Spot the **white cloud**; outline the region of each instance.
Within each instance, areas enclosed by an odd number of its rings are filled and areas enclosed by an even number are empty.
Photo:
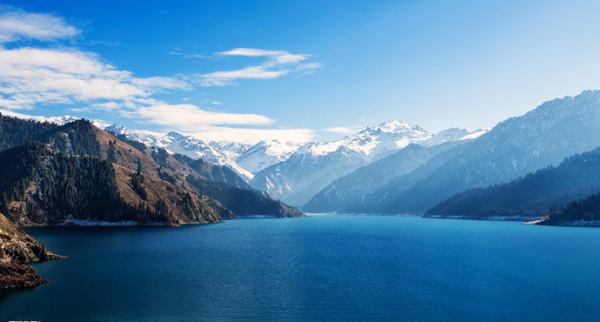
[[[173,89],[189,89],[189,84],[177,78],[163,77],[137,78],[131,72],[117,69],[111,65],[101,62],[95,55],[75,50],[53,49],[44,49],[24,47],[13,49],[0,49],[0,104],[9,109],[24,109],[31,108],[38,104],[57,103],[63,104],[104,100],[128,101],[151,96],[154,91]]]
[[[247,79],[272,79],[284,76],[296,71],[304,71],[315,70],[321,66],[315,62],[301,64],[301,62],[308,60],[311,56],[304,54],[294,54],[286,51],[251,48],[235,48],[229,50],[217,53],[218,56],[264,57],[268,59],[260,65],[250,66],[235,70],[224,71],[220,71],[204,74],[199,76],[201,86],[209,87],[214,86],[225,86],[233,84],[238,80]]]
[[[331,127],[329,128],[325,128],[324,131],[337,134],[350,134],[356,131],[354,127]]]
[[[169,51],[169,53],[170,55],[179,56],[190,59],[193,58],[204,58],[204,55],[196,53],[188,52],[183,51],[181,48],[174,48],[173,50]]]
[[[143,107],[139,107],[132,111],[123,111],[123,114],[130,117],[139,117],[159,125],[176,128],[185,132],[196,131],[202,127],[221,124],[238,125],[265,125],[272,124],[274,121],[266,116],[254,114],[223,113],[204,110],[193,104],[170,104],[160,101],[156,101],[151,104]]]
[[[271,56],[276,56],[287,52],[281,51],[269,50],[253,48],[236,48],[217,53],[217,55],[230,56],[248,56],[252,57]]]
[[[75,36],[81,32],[76,28],[67,24],[62,18],[50,15],[44,14],[29,13],[18,11],[0,12],[0,43],[29,39],[44,40],[52,40],[68,38]]]
[[[293,54],[286,51],[273,50],[269,50],[253,48],[235,48],[230,50],[222,52],[217,53],[217,55],[226,56],[235,56],[258,57],[268,57],[272,58],[263,65],[268,66],[273,66],[285,64],[292,64],[300,62],[308,59],[310,57],[308,55],[300,54]]]
[[[274,120],[266,116],[255,114],[228,113],[204,109],[194,104],[173,104],[157,99],[156,94],[165,91],[192,90],[194,85],[209,86],[224,86],[243,79],[271,79],[283,76],[313,64],[313,69],[318,67],[315,62],[303,62],[309,59],[309,55],[293,54],[288,52],[245,48],[239,48],[216,54],[222,56],[244,56],[265,57],[266,61],[262,64],[229,71],[218,71],[201,75],[182,75],[175,77],[136,77],[132,72],[120,69],[102,60],[98,55],[73,48],[3,47],[1,42],[7,42],[32,39],[53,41],[73,37],[79,33],[78,29],[65,23],[63,19],[55,16],[12,11],[8,13],[0,13],[0,108],[12,111],[30,109],[50,104],[62,104],[71,111],[81,113],[95,111],[118,113],[125,117],[153,124],[163,129],[171,129],[189,133],[202,133],[215,139],[255,142],[259,140],[276,138],[294,142],[303,142],[313,137],[313,131],[305,129],[285,129],[263,128],[273,124]],[[213,105],[220,105],[216,100]]]
[[[322,67],[322,64],[317,62],[309,62],[311,63],[306,63],[300,64],[296,67],[296,71],[297,71],[302,75],[312,74],[313,73],[318,69]]]
[[[244,79],[274,79],[283,76],[290,71],[284,70],[275,70],[277,71],[268,70],[260,66],[256,66],[252,67],[247,67],[242,69],[229,71],[220,71],[202,75],[200,82],[202,86],[208,87],[213,86],[219,87],[232,84],[235,80]]]
[[[221,106],[225,104],[224,103],[220,101],[207,99],[203,99],[203,103],[204,102],[211,105]]]
[[[271,140],[275,138],[283,142],[297,143],[301,144],[309,141],[314,138],[315,134],[313,130],[300,128],[278,129],[235,128],[230,127],[207,127],[196,132],[192,132],[189,134],[200,139],[210,141],[225,141],[238,142],[246,144],[254,144],[260,141],[267,140]]]

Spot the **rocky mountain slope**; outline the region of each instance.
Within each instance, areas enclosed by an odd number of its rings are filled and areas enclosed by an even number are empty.
[[[197,138],[175,132],[164,134],[149,131],[137,130],[131,130],[119,125],[109,125],[106,130],[118,136],[122,136],[130,140],[140,142],[150,147],[164,148],[170,153],[184,155],[194,159],[201,159],[221,166],[225,166],[230,168],[246,180],[250,180],[255,173],[271,165],[285,160],[299,148],[299,144],[291,142],[283,142],[276,140],[261,141],[252,145],[233,142],[206,142]]]
[[[181,175],[170,169],[161,167],[149,152],[143,152],[98,129],[87,121],[76,121],[48,131],[33,141],[2,152],[0,158],[4,165],[1,178],[2,186],[2,211],[15,222],[21,225],[40,224],[50,225],[81,221],[133,221],[146,224],[163,224],[174,225],[186,223],[208,223],[220,221],[222,216],[232,216],[231,212],[212,199],[197,194]]]
[[[211,223],[236,216],[232,211],[208,195],[212,194],[232,204],[242,214],[252,214],[259,209],[265,209],[264,205],[267,199],[272,207],[265,215],[282,216],[297,216],[301,213],[249,188],[243,179],[232,171],[221,167],[194,164],[198,172],[186,163],[179,161],[163,149],[146,147],[138,142],[123,141],[85,121],[80,120],[59,126],[4,117],[0,117],[0,122],[7,126],[0,128],[0,138],[5,150],[0,153],[0,160],[4,166],[0,171],[0,210],[19,225],[51,225],[100,221],[176,225],[190,223]],[[233,188],[245,191],[244,203],[234,204],[231,200],[241,193]],[[220,183],[219,194],[214,193],[213,185]],[[18,129],[30,129],[26,134]],[[202,180],[203,186],[198,186],[198,180]],[[190,178],[195,179],[192,186]]]
[[[229,167],[248,181],[254,175],[239,165],[235,160],[238,154],[245,150],[248,146],[229,144],[222,146],[214,142],[205,142],[202,140],[175,132],[171,132],[164,134],[147,131],[134,131],[118,125],[112,125],[105,128],[107,131],[117,136],[126,138],[131,141],[142,143],[148,147],[162,148],[173,154],[179,154],[187,156],[194,159],[201,159],[215,164]]]
[[[51,252],[44,246],[16,227],[4,215],[0,214],[0,290],[6,289],[32,287],[44,283],[45,279],[37,274],[34,269],[27,265],[29,263],[62,258],[62,257]]]

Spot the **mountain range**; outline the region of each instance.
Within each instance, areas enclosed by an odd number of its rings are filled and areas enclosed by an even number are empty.
[[[287,216],[293,208],[277,202],[276,198],[311,212],[323,211],[378,214],[427,214],[431,216],[458,216],[488,218],[495,216],[520,216],[532,218],[595,192],[595,177],[584,173],[582,168],[577,170],[589,180],[579,186],[576,180],[553,185],[556,191],[531,188],[531,182],[544,181],[590,154],[574,155],[592,150],[600,146],[600,94],[596,91],[586,91],[577,96],[552,100],[523,115],[505,120],[493,128],[474,131],[453,128],[433,134],[418,126],[395,120],[386,122],[334,141],[308,143],[300,146],[274,140],[250,145],[233,142],[206,142],[197,138],[174,132],[164,134],[137,130],[133,131],[117,125],[103,126],[119,140],[152,156],[164,154],[168,164],[176,163],[175,169],[188,169],[196,175],[181,177],[184,182],[230,211],[249,214],[261,212],[264,208],[232,202],[242,200],[245,193],[251,193],[258,206],[268,199],[278,216]],[[511,200],[520,185],[532,195],[539,193],[538,200],[526,200],[528,195],[516,193],[519,198]],[[56,124],[72,119],[64,117],[51,120]],[[504,203],[508,204],[521,200],[507,212]],[[50,123],[38,123],[40,127],[48,128]],[[158,164],[163,170],[170,167]],[[67,149],[61,153],[74,153]],[[26,135],[35,135],[36,130]],[[234,189],[244,190],[241,194]]]
[[[553,100],[543,104],[534,110],[522,116],[509,119],[500,123],[490,131],[478,138],[436,156],[423,165],[409,173],[395,178],[385,185],[346,207],[345,211],[364,213],[381,213],[385,214],[400,213],[422,214],[440,202],[455,194],[471,188],[483,187],[512,180],[531,172],[552,165],[556,165],[568,156],[592,150],[600,145],[600,92],[587,91],[577,96]]]
[[[277,140],[261,141],[252,145],[235,142],[218,142],[212,141],[208,142],[194,137],[176,132],[169,132],[165,134],[141,130],[131,130],[119,125],[110,125],[104,129],[118,136],[122,136],[130,140],[141,142],[148,146],[163,148],[173,154],[181,154],[196,159],[201,159],[216,164],[228,167],[247,180],[251,179],[257,171],[288,158],[299,147],[298,143],[282,142]]]
[[[416,144],[412,144],[388,156],[356,170],[335,180],[315,195],[303,206],[303,210],[309,212],[336,212],[345,208],[347,204],[351,204],[363,197],[368,193],[377,189],[383,186],[393,178],[410,172],[422,165],[436,155],[452,148],[465,141],[451,141],[429,147]]]
[[[108,125],[102,122],[92,122],[97,126],[134,145],[139,142],[145,146],[164,149],[171,154],[181,154],[196,160],[201,159],[207,162],[230,168],[257,190],[265,191],[268,195],[294,205],[302,206],[333,181],[355,170],[385,157],[413,143],[426,147],[430,147],[453,141],[464,142],[484,134],[490,129],[482,129],[471,132],[463,129],[453,128],[433,134],[416,125],[412,125],[398,120],[392,120],[375,127],[368,127],[356,133],[337,140],[322,142],[313,142],[302,145],[278,140],[261,141],[252,145],[235,142],[223,142],[205,141],[195,137],[175,132],[162,133],[143,130],[131,130],[118,124]],[[47,118],[36,116],[19,115],[13,112],[14,117],[27,118],[38,121],[44,121],[60,125],[76,119],[72,116],[52,117]]]
[[[395,120],[381,123],[378,127],[369,127],[355,134],[334,141],[306,144],[299,149],[286,160],[268,167],[256,174],[249,184],[257,189],[266,191],[271,195],[295,206],[301,206],[307,203],[319,192],[336,180],[350,173],[359,168],[381,159],[412,144],[418,144],[424,146],[433,146],[452,141],[461,141],[466,137],[484,133],[485,131],[470,132],[459,129],[449,129],[434,135],[418,126]],[[322,208],[316,206],[314,201],[309,209]]]

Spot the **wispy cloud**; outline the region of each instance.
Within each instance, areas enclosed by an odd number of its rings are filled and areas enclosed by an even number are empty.
[[[271,124],[275,121],[263,115],[250,114],[224,113],[204,110],[192,104],[169,104],[164,102],[150,100],[146,105],[131,111],[124,111],[124,115],[138,117],[147,120],[155,124],[176,128],[187,132],[194,131],[198,126],[221,125],[267,125]]]
[[[137,99],[151,97],[153,92],[158,90],[189,89],[190,85],[178,78],[160,77],[138,78],[128,71],[120,70],[99,60],[96,55],[76,50],[60,49],[45,49],[24,47],[13,49],[0,49],[0,104],[9,109],[28,109],[40,104],[49,104],[53,103],[68,104],[79,102],[95,102],[104,100],[133,101]]]
[[[183,51],[181,48],[174,48],[173,50],[169,51],[169,53],[170,55],[179,56],[186,58],[205,58],[205,56],[201,54],[197,53]]]
[[[220,101],[207,99],[203,99],[203,103],[204,102],[208,104],[219,106],[225,105],[224,104],[224,103]]]
[[[332,127],[328,128],[325,128],[324,131],[337,134],[350,134],[355,132],[356,131],[356,127]]]
[[[313,130],[300,128],[287,128],[279,129],[275,128],[263,129],[248,128],[218,127],[214,126],[205,128],[198,132],[191,132],[190,134],[200,139],[212,141],[227,141],[238,142],[248,144],[253,144],[260,141],[265,141],[272,140],[275,138],[283,142],[298,143],[304,143],[314,138],[315,134]]]
[[[201,84],[206,87],[217,86],[224,86],[232,84],[235,80],[246,79],[274,79],[285,75],[290,71],[286,70],[268,70],[261,66],[254,66],[230,71],[221,71],[205,74],[201,76]]]
[[[63,104],[73,112],[108,111],[136,120],[142,120],[163,128],[167,128],[189,133],[203,133],[215,139],[231,139],[254,140],[277,137],[282,140],[303,141],[312,138],[313,132],[306,129],[284,129],[264,128],[274,124],[274,120],[266,116],[255,114],[228,113],[204,109],[194,104],[174,104],[158,99],[156,94],[167,91],[190,91],[196,86],[224,86],[243,79],[272,79],[296,72],[310,56],[280,51],[240,48],[218,53],[219,56],[242,56],[265,57],[266,61],[259,65],[228,71],[218,71],[201,75],[179,75],[175,77],[136,77],[133,72],[118,68],[102,60],[97,54],[63,46],[57,48],[45,46],[38,47],[24,46],[3,47],[3,44],[25,40],[56,41],[77,36],[81,31],[57,16],[17,11],[4,12],[0,11],[0,107],[11,111],[32,109],[51,104]]]
[[[241,68],[236,70],[218,71],[205,74],[199,76],[201,85],[206,87],[217,86],[225,86],[233,84],[238,80],[251,79],[274,79],[299,71],[315,70],[321,66],[317,62],[301,63],[308,60],[312,57],[306,54],[294,54],[286,51],[251,48],[235,48],[215,54],[218,56],[259,57],[263,57],[267,60],[260,64]]]
[[[275,66],[285,64],[292,64],[307,60],[311,56],[303,54],[293,54],[286,51],[270,50],[261,49],[253,48],[235,48],[227,51],[217,53],[217,55],[224,56],[235,56],[258,57],[269,57],[270,59],[262,65],[267,66]]]
[[[18,11],[12,11],[0,12],[0,43],[28,39],[43,40],[47,41],[52,40],[69,38],[75,36],[80,33],[79,29],[66,23],[62,18],[56,16]]]

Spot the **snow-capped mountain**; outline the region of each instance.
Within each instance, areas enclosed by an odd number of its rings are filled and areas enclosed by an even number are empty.
[[[413,125],[397,120],[385,122],[374,128],[369,127],[355,134],[333,141],[309,144],[302,147],[298,152],[311,154],[316,157],[323,156],[343,148],[363,156],[366,161],[372,161],[381,157],[391,152],[402,148],[412,143],[425,141],[431,138],[432,134],[417,125]]]
[[[181,154],[194,159],[202,159],[208,162],[219,165],[226,166],[230,168],[247,180],[253,177],[253,174],[237,164],[235,161],[235,149],[243,149],[243,146],[233,143],[222,146],[215,142],[208,143],[194,137],[181,134],[177,132],[170,132],[166,134],[148,131],[131,130],[119,125],[110,125],[104,129],[116,135],[124,135],[127,139],[140,142],[153,147],[163,148],[171,154]]]
[[[431,146],[442,143],[461,139],[472,134],[468,131],[457,129],[446,130],[434,135],[418,126],[396,120],[392,120],[381,124],[376,127],[369,127],[355,134],[333,141],[307,144],[301,147],[286,160],[268,167],[257,173],[251,182],[252,187],[266,191],[273,196],[294,205],[300,206],[307,202],[313,196],[333,181],[351,172],[360,167],[380,159],[413,143]]]
[[[166,134],[140,130],[131,130],[119,125],[112,125],[105,128],[111,133],[123,135],[128,139],[141,142],[149,146],[164,148],[169,152],[182,154],[195,159],[201,158],[212,163],[229,167],[248,180],[252,178],[253,174],[271,165],[285,160],[298,149],[299,144],[283,142],[277,140],[263,141],[251,145],[234,142],[207,142],[191,136],[187,136],[176,132],[170,132]]]
[[[277,140],[270,140],[268,141],[261,141],[249,147],[235,159],[238,164],[250,172],[255,173],[271,165],[287,160],[293,153],[297,151],[300,146],[298,143],[284,142]]]
[[[543,168],[559,164],[564,158],[595,149],[600,146],[600,91],[584,91],[580,95],[548,101],[526,114],[503,121],[486,134],[439,155],[409,174],[395,178],[382,187],[345,206],[339,211],[363,213],[423,213],[445,199],[471,188],[480,188],[511,181]]]
[[[423,165],[437,155],[475,139],[486,133],[491,129],[481,129],[471,132],[467,130],[458,128],[451,128],[439,132],[428,139],[395,152],[377,161],[362,167],[336,180],[315,195],[303,208],[307,211],[338,211],[348,204],[353,203],[360,199],[366,194],[376,190],[397,177],[408,173]]]
[[[358,133],[336,140],[325,142],[314,142],[303,145],[276,140],[262,141],[252,145],[235,142],[210,142],[191,136],[175,132],[164,133],[144,130],[132,130],[117,124],[109,125],[103,122],[92,121],[96,126],[116,135],[122,135],[129,140],[140,142],[148,146],[163,148],[173,154],[179,153],[195,159],[200,159],[222,166],[227,166],[249,182],[255,175],[259,174],[252,184],[256,188],[267,191],[275,197],[282,198],[293,204],[301,205],[321,189],[336,179],[360,167],[378,160],[413,143],[429,147],[449,141],[471,139],[483,134],[486,130],[471,132],[455,128],[432,134],[421,127],[393,119],[376,127],[368,127]],[[0,110],[2,114],[15,117],[53,123],[61,125],[80,119],[74,116],[58,116],[48,117],[27,115],[10,111]]]

